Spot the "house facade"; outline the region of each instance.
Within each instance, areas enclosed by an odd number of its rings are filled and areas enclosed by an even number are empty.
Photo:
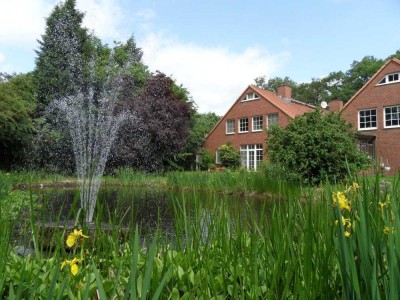
[[[400,166],[400,60],[393,58],[385,63],[371,78],[345,105],[341,111],[343,117],[352,124],[359,134],[358,143],[361,150],[367,152],[370,157],[375,159],[377,163],[375,171],[380,168],[386,174],[395,174],[398,170]]]
[[[250,85],[243,92],[224,116],[220,120],[208,135],[203,147],[216,155],[216,165],[220,163],[219,159],[218,148],[224,144],[230,144],[240,151],[242,165],[248,169],[257,169],[257,165],[266,158],[265,144],[266,136],[266,129],[275,124],[281,127],[285,127],[291,119],[303,113],[315,110],[315,107],[295,100],[291,98],[291,88],[288,86],[282,86],[278,88],[278,94]]]

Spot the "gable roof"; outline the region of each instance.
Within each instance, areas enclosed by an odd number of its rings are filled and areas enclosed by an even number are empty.
[[[390,62],[394,62],[400,65],[400,60],[393,57],[385,62],[385,63],[370,79],[354,94],[347,103],[343,106],[342,111],[361,93],[378,75],[382,70],[386,68],[387,64],[388,66]]]
[[[283,112],[293,119],[298,115],[304,114],[306,112],[310,112],[315,110],[316,108],[315,106],[308,104],[292,99],[283,99],[273,92],[261,89],[253,85],[249,85],[242,93],[240,96],[220,119],[214,127],[210,131],[207,136],[208,136],[217,128],[224,118],[231,110],[235,106],[237,102],[240,102],[245,94],[250,89],[262,97],[259,98],[268,101]]]
[[[270,91],[264,90],[255,86],[251,85],[250,87],[257,93],[282,111],[290,117],[294,119],[297,115],[301,115],[307,112],[313,111],[317,108],[315,106],[308,104],[292,99],[282,99],[281,97]]]

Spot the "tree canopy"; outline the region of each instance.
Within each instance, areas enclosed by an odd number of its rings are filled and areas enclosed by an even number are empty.
[[[0,167],[4,168],[8,168],[19,159],[23,154],[23,149],[34,130],[35,126],[35,121],[33,116],[36,105],[35,94],[34,95],[35,87],[33,82],[32,73],[21,75],[8,75],[4,74],[4,79],[0,83]]]
[[[365,56],[362,60],[358,61],[354,60],[350,67],[346,72],[338,71],[333,71],[326,76],[321,78],[312,78],[311,82],[303,83],[298,83],[288,77],[276,77],[266,80],[265,76],[260,76],[254,79],[255,85],[261,88],[275,92],[277,92],[277,87],[284,84],[292,87],[292,97],[297,100],[314,105],[318,105],[323,101],[329,102],[331,100],[340,99],[346,102],[370,79],[385,62],[389,57],[386,59],[379,59],[373,56]],[[394,55],[389,56],[392,57],[400,58],[400,49]]]
[[[124,92],[124,103],[129,110],[135,115],[135,120],[120,130],[118,142],[114,148],[115,153],[112,165],[117,166],[124,164],[137,169],[148,171],[159,171],[164,169],[168,166],[168,162],[172,162],[175,155],[183,150],[189,135],[189,129],[191,117],[194,109],[193,104],[188,98],[186,92],[180,89],[171,78],[162,73],[158,73],[149,77],[144,86],[139,92],[133,93],[128,83],[127,88],[129,90]]]

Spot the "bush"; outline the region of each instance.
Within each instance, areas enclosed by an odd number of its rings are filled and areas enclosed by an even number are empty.
[[[232,168],[234,169],[240,167],[241,163],[240,156],[239,152],[232,146],[228,144],[221,145],[218,149],[220,156],[220,160],[222,165],[227,168]]]
[[[318,110],[314,112],[309,113],[296,117],[286,128],[281,128],[274,126],[267,131],[267,147],[268,155],[272,163],[280,165],[290,179],[297,179],[306,184],[317,184],[326,179],[339,181],[344,179],[349,172],[355,173],[366,167],[369,161],[366,155],[358,150],[355,141],[355,132],[351,128],[351,124],[347,123],[338,113],[329,113],[325,114]]]
[[[206,149],[201,153],[200,161],[199,162],[201,171],[202,170],[207,170],[215,167],[214,160],[215,162],[215,158],[214,156],[211,152]]]

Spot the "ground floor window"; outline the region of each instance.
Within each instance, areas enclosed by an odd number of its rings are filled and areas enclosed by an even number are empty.
[[[242,164],[245,167],[249,170],[257,170],[257,166],[262,162],[263,158],[263,153],[262,144],[253,144],[251,145],[241,145],[240,148],[240,153]]]
[[[375,141],[376,137],[371,135],[364,135],[358,134],[357,137],[357,146],[360,151],[365,153],[369,158],[374,159],[375,157]]]

